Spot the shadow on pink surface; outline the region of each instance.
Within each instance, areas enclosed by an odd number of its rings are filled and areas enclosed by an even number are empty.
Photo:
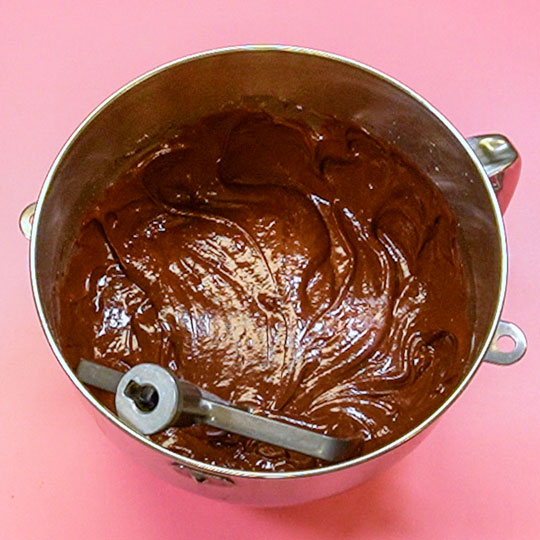
[[[407,487],[404,475],[396,474],[393,469],[350,491],[331,497],[297,506],[266,509],[251,509],[250,511],[259,519],[273,525],[280,522],[282,526],[300,529],[306,532],[306,537],[343,538],[360,538],[366,533],[373,537],[381,537],[393,533],[405,534],[414,532],[410,512],[400,506],[400,502],[407,497]]]

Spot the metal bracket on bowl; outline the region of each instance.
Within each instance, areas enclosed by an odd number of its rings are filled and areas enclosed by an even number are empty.
[[[34,202],[28,205],[22,212],[19,219],[19,226],[21,231],[26,238],[29,239],[31,238],[33,219],[37,203]]]
[[[521,166],[521,160],[517,151],[508,138],[500,134],[489,134],[470,137],[466,138],[468,143],[480,161],[490,181],[494,191],[497,196],[502,212],[504,212],[508,205],[515,189],[519,177]]]
[[[234,481],[230,478],[223,476],[199,471],[188,467],[178,462],[172,462],[171,465],[180,473],[190,478],[198,484],[204,484],[225,487],[231,487],[234,485]]]
[[[509,365],[514,363],[521,359],[525,353],[527,348],[527,343],[526,338],[522,330],[513,323],[505,321],[500,321],[489,349],[484,359],[487,362],[500,365]],[[513,341],[514,345],[512,349],[508,351],[501,348],[500,339],[506,337]]]

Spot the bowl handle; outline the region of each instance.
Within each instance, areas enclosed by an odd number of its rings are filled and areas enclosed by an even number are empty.
[[[22,233],[27,239],[31,238],[32,227],[33,219],[36,207],[36,203],[34,202],[25,207],[21,214],[19,218],[19,226]]]
[[[514,363],[521,359],[525,353],[527,348],[527,340],[522,330],[516,325],[510,322],[500,320],[498,325],[495,334],[484,360],[488,362],[500,365],[509,365]],[[504,337],[508,337],[513,341],[514,345],[512,349],[508,351],[501,348],[499,340]]]
[[[498,134],[474,136],[466,139],[483,166],[491,182],[493,188],[497,196],[501,211],[504,213],[511,199],[520,175],[521,165],[521,159],[517,151],[510,141],[505,136]]]

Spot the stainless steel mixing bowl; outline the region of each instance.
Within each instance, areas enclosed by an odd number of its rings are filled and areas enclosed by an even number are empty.
[[[132,453],[170,481],[205,496],[258,505],[292,504],[326,496],[351,488],[404,455],[427,433],[429,427],[459,396],[483,361],[509,365],[525,353],[526,343],[523,333],[514,325],[500,320],[506,285],[507,264],[506,241],[499,203],[505,208],[518,179],[520,158],[507,139],[498,134],[465,139],[442,115],[420,96],[390,77],[357,62],[313,50],[276,46],[248,46],[212,51],[180,59],[149,72],[122,88],[98,107],[71,136],[52,165],[36,204],[30,205],[21,216],[21,229],[31,240],[30,250],[32,290],[43,329],[58,361],[96,415],[103,429],[128,453]],[[86,208],[118,176],[118,171],[129,164],[150,145],[168,136],[179,126],[247,96],[271,96],[322,113],[357,122],[379,137],[390,141],[422,169],[440,189],[459,220],[459,236],[472,298],[471,311],[474,329],[470,369],[451,396],[431,416],[400,439],[370,454],[315,470],[281,473],[248,472],[213,466],[175,454],[133,431],[90,395],[66,363],[57,342],[58,309],[53,284],[64,264]],[[512,337],[515,347],[507,353],[499,348],[498,340],[502,335]]]

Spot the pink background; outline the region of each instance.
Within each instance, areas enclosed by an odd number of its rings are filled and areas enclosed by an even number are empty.
[[[0,403],[0,538],[7,538],[258,538],[527,539],[540,538],[540,370],[537,363],[540,279],[538,239],[540,197],[539,106],[540,72],[540,9],[536,1],[344,1],[183,1],[46,2],[22,0],[3,3],[0,24],[1,107],[0,144],[2,158],[0,283],[2,344]],[[523,155],[522,179],[505,218],[510,247],[510,279],[504,317],[521,325],[529,338],[529,354],[520,363],[508,368],[484,365],[469,388],[421,447],[391,470],[349,493],[299,507],[266,510],[235,507],[199,498],[169,486],[136,465],[105,439],[57,364],[40,329],[31,298],[28,269],[28,244],[17,231],[18,214],[27,203],[35,200],[50,164],[70,133],[90,110],[126,81],[162,63],[203,49],[250,42],[295,44],[328,50],[363,61],[397,77],[426,97],[466,135],[496,131],[508,135]]]

